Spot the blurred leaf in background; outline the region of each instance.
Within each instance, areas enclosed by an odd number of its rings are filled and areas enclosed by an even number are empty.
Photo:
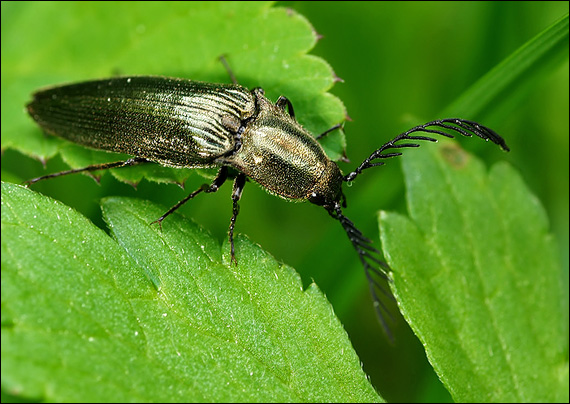
[[[434,119],[482,76],[543,30],[568,13],[568,2],[371,2],[327,3],[290,2],[285,3],[308,17],[318,32],[324,36],[312,53],[323,56],[344,81],[331,90],[342,99],[352,120],[345,125],[348,158],[355,164],[384,142],[414,124]],[[550,225],[558,243],[563,270],[561,284],[566,292],[564,306],[568,311],[568,261],[569,131],[568,56],[547,69],[529,85],[475,116],[463,117],[484,123],[504,136],[512,151],[506,154],[484,142],[459,139],[462,147],[475,153],[489,165],[498,161],[509,161],[521,174],[527,185],[545,207]],[[371,319],[375,315],[368,305],[364,280],[351,278],[361,269],[352,258],[350,248],[343,243],[346,237],[320,221],[314,228],[323,229],[321,245],[326,254],[319,254],[319,248],[307,255],[302,265],[286,260],[299,271],[308,264],[314,279],[324,290],[349,333],[371,379],[388,401],[436,401],[451,400],[425,359],[425,351],[404,323],[395,327],[396,347],[388,347],[381,340]],[[367,213],[379,209],[406,213],[404,183],[399,165],[395,162],[359,178],[346,192],[348,205],[345,212],[368,237],[376,234],[377,224]],[[347,292],[355,283],[361,291],[359,300]],[[340,245],[338,255],[326,249],[328,245]],[[340,164],[344,170],[352,169],[352,164]],[[411,384],[421,387],[413,392],[409,388]],[[321,267],[323,274],[314,274]]]
[[[438,148],[426,148],[403,160],[409,213],[409,218],[389,212],[381,212],[380,224],[383,248],[393,273],[393,291],[403,315],[425,347],[430,362],[456,402],[568,402],[568,342],[562,297],[561,272],[556,243],[549,231],[549,224],[542,207],[524,185],[519,175],[505,162],[497,163],[487,171],[481,162],[452,144]]]
[[[439,148],[425,148],[402,159],[409,219],[390,212],[381,212],[380,229],[384,253],[393,272],[392,288],[401,312],[426,349],[426,356],[456,402],[568,402],[568,349],[567,292],[560,281],[563,275],[558,249],[542,206],[524,184],[522,178],[505,162],[497,163],[487,171],[480,161],[445,141]],[[476,82],[455,102],[446,108],[444,116],[474,116],[531,85],[555,64],[568,57],[569,18],[565,15],[534,37]]]
[[[157,74],[228,83],[228,78],[216,57],[225,52],[240,83],[250,87],[263,86],[272,100],[283,94],[293,102],[298,119],[316,134],[344,119],[343,105],[324,93],[335,81],[327,65],[313,57],[297,57],[315,45],[316,35],[305,27],[294,32],[278,23],[267,29],[261,24],[242,24],[259,13],[289,21],[290,13],[268,10],[270,3],[227,4],[218,11],[222,24],[212,24],[207,5],[168,3],[120,3],[104,6],[94,4],[2,3],[2,178],[17,182],[67,167],[57,154],[46,167],[23,154],[33,154],[47,159],[68,146],[44,137],[25,113],[24,106],[33,91],[44,85],[122,74]],[[344,81],[331,91],[344,101],[352,121],[346,124],[348,164],[340,165],[347,172],[377,147],[414,123],[434,119],[485,73],[569,10],[567,2],[411,2],[283,2],[276,5],[286,5],[306,17],[323,38],[311,53],[323,57]],[[424,349],[402,320],[395,325],[396,346],[389,346],[377,325],[360,264],[340,227],[323,210],[308,204],[290,204],[270,196],[256,186],[248,185],[243,197],[237,231],[248,235],[278,259],[299,270],[306,287],[313,279],[326,294],[347,331],[372,383],[389,401],[442,401],[451,399],[426,360]],[[505,137],[512,151],[508,156],[484,142],[465,140],[460,144],[489,163],[506,160],[519,170],[532,192],[542,201],[561,247],[563,267],[568,268],[568,58],[544,72],[540,80],[474,116],[465,116],[488,125]],[[104,226],[97,200],[106,195],[132,196],[170,205],[188,194],[174,185],[139,182],[137,191],[105,174],[100,187],[82,175],[39,183],[36,189],[77,209],[100,227]],[[396,162],[361,177],[346,191],[348,202],[347,216],[372,239],[377,239],[376,210],[405,211],[403,179]],[[214,195],[195,199],[181,210],[224,241],[231,208],[229,187]],[[336,134],[328,153],[340,153],[344,141]],[[195,188],[205,180],[192,174],[186,182],[186,190]],[[299,16],[291,23],[306,27],[306,21]],[[568,273],[561,282],[568,291]],[[63,155],[66,160],[76,155],[75,151]]]

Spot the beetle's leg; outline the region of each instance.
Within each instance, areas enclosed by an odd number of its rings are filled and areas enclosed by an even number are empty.
[[[289,99],[283,96],[280,96],[277,101],[275,105],[284,111],[286,106],[287,107],[289,115],[294,119],[295,118],[294,109]]]
[[[238,203],[241,197],[246,180],[245,174],[241,173],[237,175],[234,181],[233,188],[232,198],[233,204],[233,214],[230,222],[229,233],[229,238],[231,249],[231,259],[237,266],[237,261],[235,257],[235,249],[234,244],[233,235],[235,224],[239,210],[239,205]]]
[[[83,172],[88,172],[108,169],[122,167],[132,166],[152,162],[143,158],[132,158],[125,161],[121,161],[115,162],[92,165],[78,169],[74,169],[50,174],[35,178],[24,182],[25,184],[30,185],[39,181],[43,180],[76,173]]]
[[[284,96],[281,95],[278,99],[275,105],[284,111],[286,106],[288,111],[288,112],[291,117],[291,118],[295,118],[295,115],[293,106],[290,100]],[[342,124],[337,124],[318,135],[315,139],[317,140],[321,139],[329,133],[340,128],[342,128]]]
[[[159,218],[150,224],[158,223],[160,227],[163,220],[179,208],[189,200],[193,198],[200,193],[203,192],[209,193],[216,192],[222,184],[226,181],[228,174],[228,170],[226,166],[223,166],[220,170],[217,175],[213,181],[210,185],[204,184],[199,188],[180,201]]]
[[[225,57],[225,55],[221,55],[220,54],[219,59],[223,65],[227,72],[233,84],[238,84],[238,82],[229,65]]]
[[[332,127],[326,130],[315,138],[317,140],[318,140],[329,134],[331,132],[338,129],[343,127],[343,125],[341,124],[337,124]]]
[[[324,131],[324,132],[314,138],[318,141],[323,138],[329,134],[330,133],[338,129],[343,129],[343,124],[339,123]],[[341,156],[339,157],[339,161],[342,161],[347,163],[351,161],[346,157],[346,151],[343,147],[343,152]],[[346,207],[346,203],[343,203],[343,206]]]

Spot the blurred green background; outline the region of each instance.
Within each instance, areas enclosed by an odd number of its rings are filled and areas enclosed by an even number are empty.
[[[379,146],[407,128],[410,119],[419,122],[440,118],[439,113],[486,72],[569,10],[567,2],[279,2],[275,5],[289,7],[307,17],[322,38],[311,53],[323,57],[344,81],[335,85],[331,92],[343,101],[352,120],[345,125],[349,163],[339,164],[345,172],[353,168]],[[404,321],[397,316],[393,326],[396,341],[393,346],[388,343],[377,323],[359,261],[340,226],[329,217],[323,209],[307,204],[292,204],[268,195],[257,186],[248,184],[242,198],[237,232],[246,234],[278,259],[297,269],[306,284],[314,280],[326,294],[344,325],[371,381],[383,397],[389,401],[449,401],[450,397],[438,380],[426,359],[423,349]],[[565,63],[547,72],[542,79],[514,92],[507,101],[477,116],[462,117],[479,121],[493,128],[505,138],[512,151],[508,155],[489,144],[476,140],[460,140],[463,146],[490,164],[505,159],[520,171],[527,184],[547,210],[554,235],[559,242],[564,273],[562,281],[568,291],[569,124],[568,59]],[[170,206],[188,193],[175,186],[141,182],[136,190],[105,175],[99,187],[87,176],[73,176],[37,184],[36,190],[54,197],[79,210],[99,226],[104,227],[97,202],[102,196],[127,195],[154,200]],[[370,238],[378,241],[377,208],[405,212],[405,195],[399,163],[395,160],[381,168],[370,170],[345,191],[349,203],[345,213]],[[230,187],[226,186],[218,193],[194,200],[182,208],[182,212],[213,233],[220,241],[225,238],[231,212]],[[66,168],[58,157],[49,161],[45,170],[42,164],[11,150],[5,150],[2,159],[2,179],[16,182]]]
[[[422,121],[433,119],[475,81],[519,47],[568,11],[568,2],[362,2],[338,3],[287,2],[286,4],[306,16],[323,37],[312,53],[324,57],[344,81],[331,90],[342,99],[352,120],[345,125],[348,156],[355,164],[381,143],[404,129],[402,123],[410,115]],[[505,138],[512,151],[506,155],[488,144],[475,141],[461,141],[462,145],[490,164],[499,160],[507,160],[520,171],[527,184],[547,210],[553,231],[560,245],[565,291],[568,284],[569,128],[568,59],[565,63],[550,72],[532,86],[521,89],[506,102],[481,116],[469,117],[493,128]],[[450,399],[429,367],[421,346],[401,322],[396,327],[396,344],[392,348],[382,339],[373,323],[373,311],[368,307],[364,279],[359,283],[363,293],[352,303],[339,301],[346,286],[342,271],[359,272],[359,265],[351,256],[343,235],[319,215],[311,216],[301,222],[323,231],[324,243],[334,243],[328,268],[323,268],[317,255],[294,263],[289,256],[277,255],[304,273],[314,277],[326,292],[346,328],[372,382],[387,401],[436,401]],[[405,211],[403,184],[399,164],[394,162],[359,178],[347,193],[349,207],[345,212],[367,234],[377,238],[377,227],[372,214],[379,205],[385,210]],[[310,267],[322,269],[305,272],[306,262],[315,262]],[[336,274],[324,280],[325,273],[328,269]],[[264,242],[264,247],[275,253],[277,249]],[[297,210],[290,213],[292,218],[302,213]],[[341,249],[342,258],[337,258],[335,253]]]

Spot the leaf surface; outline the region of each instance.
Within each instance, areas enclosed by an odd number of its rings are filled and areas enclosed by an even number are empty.
[[[103,212],[112,234],[111,238],[80,215],[64,205],[19,186],[2,183],[2,385],[10,394],[50,401],[221,401],[228,402],[261,401],[295,402],[302,401],[381,401],[368,381],[346,334],[328,302],[314,283],[304,290],[300,279],[294,270],[278,263],[258,246],[241,236],[236,243],[236,254],[241,264],[236,267],[230,262],[228,244],[222,247],[205,232],[182,216],[174,215],[160,227],[148,224],[165,209],[139,199],[109,198],[102,203]]]
[[[426,348],[428,359],[457,402],[554,402],[568,400],[568,366],[560,281],[561,271],[555,243],[549,231],[546,214],[537,199],[531,194],[515,171],[504,163],[497,164],[487,173],[482,163],[455,146],[447,145],[441,148],[427,147],[407,155],[403,162],[410,219],[398,214],[382,212],[380,226],[384,250],[393,272],[393,290],[405,317]]]
[[[280,95],[286,95],[294,105],[297,119],[316,135],[343,121],[346,115],[342,101],[326,92],[334,84],[334,76],[331,68],[323,59],[307,54],[317,42],[316,33],[306,19],[290,10],[272,7],[272,2],[234,3],[230,2],[154,3],[28,3],[3,7],[3,14],[10,15],[2,21],[2,97],[2,147],[15,149],[44,161],[60,153],[67,164],[74,168],[111,161],[125,160],[125,155],[89,150],[51,136],[45,136],[27,114],[25,107],[33,92],[43,87],[120,75],[156,75],[187,78],[192,80],[229,83],[230,79],[218,57],[224,54],[239,82],[249,88],[263,87],[269,99],[276,101]],[[159,182],[183,182],[193,171],[167,168],[135,168],[112,170],[116,177],[135,184],[143,177]],[[332,158],[339,159],[344,147],[344,137],[339,130],[323,139],[323,146]],[[17,20],[17,25],[8,21]]]

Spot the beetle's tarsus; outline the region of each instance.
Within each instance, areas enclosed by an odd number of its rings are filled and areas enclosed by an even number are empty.
[[[150,223],[150,225],[152,225],[156,223],[158,223],[160,231],[162,232],[163,230],[162,226],[162,222],[166,216],[167,215],[163,215],[156,220]]]

